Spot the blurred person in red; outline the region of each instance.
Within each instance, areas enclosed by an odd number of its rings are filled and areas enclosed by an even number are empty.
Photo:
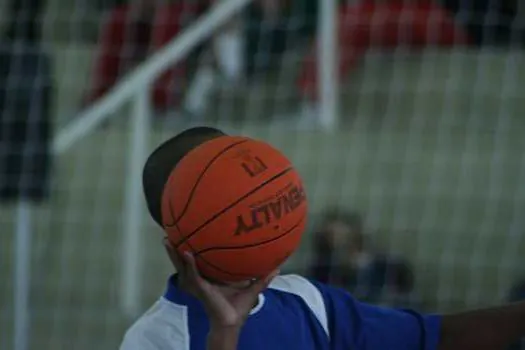
[[[200,13],[202,1],[177,1],[171,2],[160,0],[134,0],[128,5],[118,6],[108,13],[100,31],[99,46],[93,73],[93,84],[86,98],[85,104],[95,101],[106,93],[117,83],[118,79],[131,71],[153,53],[168,43],[181,31],[183,27]],[[154,84],[151,98],[156,111],[162,113],[167,109],[179,103],[185,76],[185,61],[176,64],[159,77]]]
[[[339,45],[339,77],[344,77],[354,68],[369,48],[378,48],[393,49],[399,47],[404,47],[415,49],[435,46],[446,47],[468,43],[468,37],[463,28],[456,23],[453,15],[437,3],[431,0],[363,0],[355,1],[345,0],[340,8],[338,21]],[[318,112],[317,52],[315,46],[311,53],[306,59],[301,70],[297,85],[304,101],[299,116],[301,125],[327,127],[327,121]]]
[[[348,290],[360,300],[370,303],[396,307],[414,307],[418,303],[413,291],[413,273],[410,264],[403,259],[382,253],[372,247],[367,240],[361,215],[355,212],[345,213],[338,210],[332,210],[324,215],[320,226],[315,235],[314,244],[314,255],[308,277]]]

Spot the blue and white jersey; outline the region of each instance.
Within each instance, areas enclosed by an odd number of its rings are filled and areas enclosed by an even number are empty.
[[[267,290],[260,294],[258,304],[252,311],[241,332],[238,346],[239,350],[437,350],[440,328],[440,317],[420,314],[410,311],[402,311],[376,307],[361,303],[344,291],[310,281],[298,275],[284,275],[275,278]],[[128,330],[121,346],[121,350],[205,350],[209,323],[201,303],[195,298],[177,288],[171,277],[165,295]]]

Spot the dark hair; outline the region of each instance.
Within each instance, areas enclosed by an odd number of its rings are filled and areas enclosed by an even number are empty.
[[[392,278],[391,282],[398,291],[402,293],[409,293],[413,290],[414,284],[414,277],[413,272],[408,262],[404,261],[400,261],[392,266]]]
[[[325,211],[323,215],[319,229],[317,230],[319,233],[317,237],[320,240],[316,243],[321,243],[323,237],[322,233],[323,227],[329,224],[334,222],[338,222],[342,223],[351,228],[353,234],[355,235],[356,241],[355,243],[359,246],[359,249],[363,249],[365,242],[365,238],[363,233],[364,227],[362,215],[356,211],[346,211],[342,209],[336,208],[332,208]]]
[[[354,228],[358,236],[358,240],[357,244],[362,248],[363,244],[362,227],[362,218],[357,212],[346,212],[338,208],[329,208],[322,214],[319,222],[314,232],[313,243],[313,253],[311,267],[309,272],[311,277],[321,282],[328,283],[331,275],[335,272],[336,268],[333,261],[334,247],[327,240],[327,233],[325,229],[328,224],[335,222],[342,222],[350,227]]]
[[[172,171],[183,157],[194,148],[205,142],[217,137],[226,135],[220,130],[208,127],[195,127],[186,130],[164,142],[154,150],[147,160],[143,170],[143,189],[148,209],[155,222],[162,226],[162,213],[161,206],[163,190],[166,183]]]
[[[511,289],[508,297],[508,301],[513,302],[521,301],[525,300],[525,280],[520,280],[519,282],[514,285]]]
[[[363,219],[361,214],[355,211],[346,211],[342,209],[336,208],[332,208],[325,211],[323,215],[322,223],[320,224],[325,225],[332,222],[342,222],[356,231],[362,234],[363,228]]]
[[[326,237],[325,227],[331,223],[336,222],[342,222],[353,230],[357,241],[355,242],[361,250],[365,243],[363,232],[363,222],[362,217],[358,212],[348,211],[348,212],[338,208],[330,208],[323,213],[320,221],[314,232],[314,238],[313,242],[315,255],[320,259],[326,259],[332,255],[333,247],[327,242]]]

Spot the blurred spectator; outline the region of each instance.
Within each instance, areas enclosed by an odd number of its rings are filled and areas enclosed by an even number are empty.
[[[146,59],[151,54],[165,45],[180,32],[183,26],[197,16],[200,10],[200,2],[194,1],[175,1],[171,3],[165,3],[161,0],[134,0],[128,5],[119,6],[110,11],[100,33],[98,56],[95,63],[93,84],[86,99],[85,103],[89,103],[103,96],[120,78]],[[163,74],[154,84],[152,94],[153,104],[157,111],[161,112],[178,103],[184,83],[184,62],[180,62]]]
[[[199,61],[194,77],[188,87],[183,105],[183,111],[191,117],[202,117],[208,106],[209,98],[219,83],[226,84],[233,84],[238,83],[242,76],[244,69],[244,61],[243,50],[244,40],[240,17],[236,16],[217,32],[209,43],[207,43],[200,54]]]
[[[259,72],[264,73],[281,63],[282,55],[288,50],[293,49],[306,39],[311,40],[316,31],[319,0],[291,0],[279,1],[282,5],[278,7],[261,4],[264,0],[259,0],[248,6],[245,23],[247,40],[246,47],[247,75],[251,76]]]
[[[327,284],[339,284],[340,281],[341,265],[337,258],[337,247],[340,248],[342,243],[347,239],[350,229],[353,225],[353,217],[345,216],[335,211],[325,213],[319,226],[314,233],[313,246],[313,256],[312,263],[310,267],[308,275],[312,278]]]
[[[431,46],[450,46],[458,44],[464,44],[468,42],[467,35],[463,29],[457,25],[452,15],[445,9],[431,0],[362,0],[357,2],[351,1],[344,1],[339,14],[339,47],[340,53],[339,76],[343,77],[356,65],[370,47],[389,48],[405,47],[412,48],[421,48]],[[317,96],[318,92],[317,79],[317,60],[315,46],[311,55],[306,60],[301,71],[298,84],[304,103],[299,114],[300,124],[323,127],[327,125],[322,115],[318,115]]]
[[[237,84],[259,72],[265,72],[277,62],[287,48],[294,45],[301,38],[309,35],[315,30],[317,0],[257,0],[248,6],[245,16],[240,15],[231,21],[220,31],[216,35],[201,57],[199,66],[192,82],[189,87],[183,107],[190,116],[201,117],[207,109],[211,94],[220,84],[233,85]]]
[[[525,18],[519,18],[519,0],[478,0],[474,1],[456,0],[441,0],[441,3],[452,12],[456,14],[458,21],[466,27],[473,43],[480,46],[504,46],[508,45],[523,46],[525,43]]]
[[[49,57],[41,47],[41,30],[39,21],[43,5],[40,0],[11,0],[9,12],[5,17],[8,21],[5,34],[0,40],[0,201],[13,201],[21,198],[32,201],[39,201],[47,197],[50,162],[52,80]]]
[[[508,297],[508,301],[511,302],[515,302],[524,301],[525,299],[525,280],[521,280],[511,289]],[[525,350],[525,339],[520,342],[513,345],[508,349],[510,350]]]
[[[367,244],[360,215],[353,213],[346,214],[336,211],[325,214],[320,228],[316,233],[314,241],[314,257],[309,276],[324,283],[329,283],[346,289],[352,292],[358,299],[372,303],[400,307],[405,307],[413,305],[415,301],[413,294],[413,273],[408,263],[402,259],[398,259],[376,252]]]

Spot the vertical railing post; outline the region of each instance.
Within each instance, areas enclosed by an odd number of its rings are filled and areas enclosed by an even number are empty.
[[[125,189],[123,218],[122,257],[121,267],[123,272],[121,278],[121,290],[123,294],[121,301],[121,309],[127,316],[135,316],[139,311],[142,289],[142,280],[143,252],[140,241],[143,234],[144,209],[141,178],[143,165],[147,156],[148,146],[148,138],[150,131],[150,119],[152,110],[150,104],[150,84],[146,84],[147,87],[138,90],[132,102],[132,121],[128,152],[128,167]]]
[[[322,124],[326,129],[333,130],[337,127],[339,120],[339,82],[338,68],[339,64],[338,31],[338,0],[319,0],[319,7],[320,9],[318,21],[318,68],[320,104],[320,120]]]
[[[32,239],[31,237],[32,229],[31,225],[32,219],[32,212],[30,204],[26,200],[21,199],[17,206],[15,236],[13,254],[14,259],[13,263],[14,269],[14,288],[13,293],[14,301],[13,303],[14,309],[13,346],[14,350],[27,350],[29,345],[30,333],[30,306],[31,256]]]

